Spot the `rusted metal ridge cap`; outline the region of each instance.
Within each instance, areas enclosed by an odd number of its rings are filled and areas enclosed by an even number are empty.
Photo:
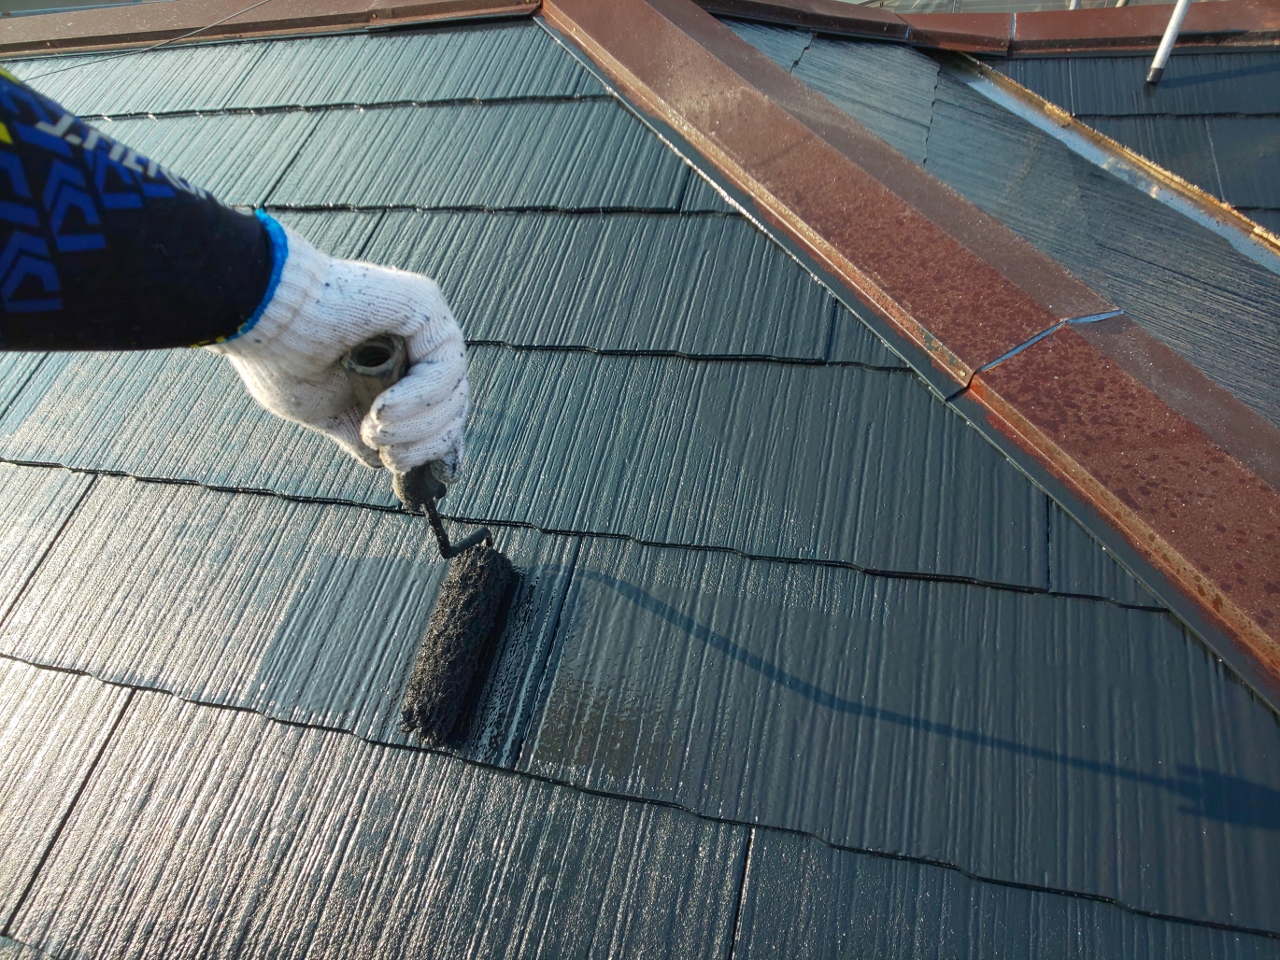
[[[1076,505],[1095,515],[1094,529],[1163,578],[1162,599],[1187,616],[1271,702],[1280,706],[1280,432],[1122,316],[1102,297],[853,121],[689,0],[546,0],[542,16],[582,48],[628,97],[685,138],[745,197],[757,215],[880,314],[887,334],[944,396],[962,395],[971,419],[982,420],[1004,450],[1063,489]]]
[[[920,47],[992,54],[1070,53],[1103,50],[1144,50],[1156,48],[1170,17],[1172,5],[1135,6],[1019,13],[955,13],[901,14],[832,0],[697,0],[704,9],[718,15],[802,27],[836,35],[894,40]],[[1269,45],[1280,42],[1280,0],[1222,0],[1192,5],[1178,37],[1179,46],[1216,45]]]
[[[468,19],[533,13],[537,8],[537,1],[507,0],[272,0],[252,7],[246,0],[169,0],[162,2],[82,9],[64,12],[6,18],[0,41],[0,56],[141,46],[186,38],[203,40],[275,35],[289,35],[373,26],[388,26],[445,19]]]

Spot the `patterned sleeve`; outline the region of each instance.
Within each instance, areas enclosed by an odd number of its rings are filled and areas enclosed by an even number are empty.
[[[0,69],[0,350],[116,350],[192,346],[226,339],[255,319],[279,274],[278,240],[264,218],[232,209],[161,165],[95,129]]]

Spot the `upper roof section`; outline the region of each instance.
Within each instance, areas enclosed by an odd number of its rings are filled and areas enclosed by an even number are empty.
[[[1067,51],[1155,49],[1169,20],[1173,6],[1162,4],[1075,10],[1039,8],[1048,6],[1036,0],[958,0],[903,0],[875,8],[832,0],[697,0],[702,7],[712,13],[812,29],[840,36],[896,40],[920,47],[1006,55],[1036,54]],[[1179,35],[1178,46],[1275,44],[1280,38],[1280,4],[1275,0],[1225,0],[1192,4]]]
[[[0,45],[0,54],[8,55],[35,52],[153,45],[192,39],[234,38],[265,35],[288,35],[459,20],[480,19],[532,13],[538,6],[537,0],[285,0],[247,5],[241,0],[166,0],[28,16],[8,21]]]
[[[1142,82],[1149,64],[1148,56],[1079,56],[992,60],[992,67],[1072,114],[1079,121],[1157,163],[1242,212],[1274,234],[1280,235],[1280,180],[1275,174],[1280,157],[1280,50],[1187,51],[1171,58],[1159,87]]]

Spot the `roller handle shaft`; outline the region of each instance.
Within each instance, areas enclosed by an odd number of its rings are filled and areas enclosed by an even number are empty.
[[[396,335],[379,335],[357,345],[342,358],[341,363],[363,412],[367,413],[377,396],[404,377],[409,365],[407,346],[403,338]],[[449,559],[466,549],[482,542],[492,543],[492,536],[488,528],[482,528],[455,545],[451,545],[436,506],[437,501],[445,497],[448,487],[438,476],[444,465],[433,462],[416,467],[405,473],[393,472],[392,488],[406,508],[414,512],[425,512],[435,535],[443,558]]]

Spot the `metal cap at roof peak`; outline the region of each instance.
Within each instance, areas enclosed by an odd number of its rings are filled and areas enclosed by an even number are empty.
[[[1026,12],[938,13],[898,13],[835,0],[697,0],[700,6],[713,14],[804,28],[838,36],[894,40],[925,48],[1000,55],[1056,54],[1103,50],[1154,50],[1170,18],[1172,4]],[[1179,47],[1202,45],[1273,45],[1280,41],[1280,2],[1276,0],[1223,0],[1193,5],[1178,36]]]
[[[1240,437],[1222,427],[1239,407],[1194,367],[1176,360],[1140,328],[1119,317],[1081,328],[1061,321],[1114,312],[1115,306],[883,142],[749,45],[690,0],[549,0],[542,15],[581,47],[636,103],[682,135],[749,199],[760,219],[769,223],[883,316],[885,332],[945,397],[963,394],[998,445],[1032,472],[1046,473],[1094,517],[1093,531],[1105,541],[1118,533],[1127,551],[1167,582],[1161,598],[1186,619],[1275,706],[1280,703],[1280,494],[1267,478],[1280,449],[1280,432],[1255,417],[1251,450],[1236,449]],[[1099,341],[1092,327],[1120,336],[1124,344]]]

